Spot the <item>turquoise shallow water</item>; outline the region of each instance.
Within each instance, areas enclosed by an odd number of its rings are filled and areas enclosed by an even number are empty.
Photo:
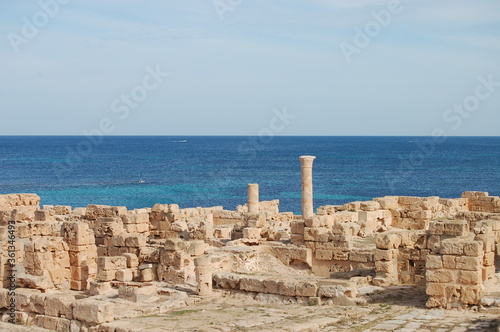
[[[34,192],[42,196],[42,204],[59,204],[77,206],[92,204],[124,205],[130,208],[150,207],[156,203],[177,203],[184,207],[221,205],[229,209],[246,202],[246,183],[260,183],[261,200],[281,199],[281,211],[300,212],[300,166],[298,156],[308,154],[317,156],[314,165],[314,178],[315,206],[343,203],[356,200],[366,200],[385,195],[401,195],[459,197],[463,191],[472,190],[488,191],[493,195],[500,195],[500,137],[451,137],[440,143],[430,143],[432,138],[420,137],[276,137],[263,141],[258,137],[224,137],[220,136],[202,137],[107,137],[97,145],[85,137],[14,137],[2,136],[0,140],[0,193]]]

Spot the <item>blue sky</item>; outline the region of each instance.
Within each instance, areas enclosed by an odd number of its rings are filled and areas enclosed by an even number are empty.
[[[438,128],[446,135],[500,135],[500,83],[477,88],[485,81],[500,82],[500,2],[496,0],[424,0],[402,1],[391,14],[389,1],[369,0],[159,0],[144,1],[122,0],[60,0],[24,1],[7,0],[0,2],[0,135],[77,135],[98,130],[104,119],[110,135],[256,135],[270,128],[278,135],[430,135]],[[294,116],[276,131],[271,123],[278,112],[284,111]],[[367,27],[373,27],[368,46],[357,47],[355,41],[358,31],[366,32]],[[133,107],[125,105],[121,97],[134,91],[138,97]],[[459,113],[453,110],[454,104],[461,105],[466,99],[474,110]],[[376,21],[374,13],[388,13],[391,21],[384,25]],[[158,69],[168,75],[155,82],[148,72]],[[340,45],[350,45],[358,49],[347,59]],[[49,16],[42,3],[52,4],[53,15]],[[26,24],[33,24],[38,31],[30,34]],[[144,79],[154,88],[144,90]],[[480,100],[474,97],[478,88],[482,91]],[[128,108],[126,112],[117,112],[118,107]]]

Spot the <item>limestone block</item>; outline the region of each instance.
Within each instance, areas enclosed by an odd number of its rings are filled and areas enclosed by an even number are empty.
[[[445,288],[444,284],[440,283],[430,283],[430,282],[426,284],[426,294],[430,296],[436,296],[438,297],[445,296]]]
[[[380,209],[381,207],[378,201],[366,201],[360,203],[360,209],[364,211],[375,211]]]
[[[481,242],[477,241],[474,241],[470,242],[464,243],[464,254],[468,256],[482,256],[484,252],[483,251],[483,245]]]
[[[140,280],[143,282],[147,282],[152,281],[155,279],[154,274],[154,272],[152,268],[149,268],[141,270],[140,275]]]
[[[343,296],[346,290],[345,286],[339,285],[329,284],[325,284],[321,285],[320,283],[318,290],[318,296],[320,297],[335,298]]]
[[[46,329],[48,329],[54,331],[57,329],[59,318],[55,317],[45,316],[43,318],[43,323],[42,327]]]
[[[441,244],[440,253],[444,255],[463,255],[463,247],[464,243],[459,240],[454,238],[449,238],[451,239],[445,239],[441,241]]]
[[[495,266],[493,265],[489,266],[483,266],[482,269],[482,280],[484,281],[488,279],[494,275],[495,275]]]
[[[54,221],[54,219],[50,212],[51,211],[42,210],[38,210],[34,212],[34,221]]]
[[[430,235],[427,239],[427,243],[426,247],[433,252],[439,252],[441,245],[441,236],[437,235]]]
[[[426,278],[427,282],[446,283],[453,282],[455,277],[454,276],[453,272],[448,270],[427,270],[426,273]]]
[[[304,220],[304,223],[305,227],[313,228],[317,228],[321,227],[321,220],[319,215],[314,215],[313,217],[308,219]]]
[[[494,265],[495,261],[495,253],[493,252],[488,252],[490,253],[485,253],[483,257],[483,265],[485,266],[489,266]]]
[[[321,242],[328,242],[329,236],[329,230],[326,228],[317,228],[305,227],[304,232],[304,240],[306,241]]]
[[[431,223],[430,221],[428,233],[430,235],[439,235],[439,236],[444,234],[444,223],[439,221],[432,221]]]
[[[152,285],[135,285],[123,284],[119,286],[118,290],[119,294],[119,297],[132,302],[142,302],[147,300],[157,295],[158,290],[156,286]]]
[[[292,244],[296,245],[300,245],[303,244],[304,240],[304,236],[300,234],[291,234],[290,237]]]
[[[97,261],[98,269],[101,270],[116,270],[123,269],[127,268],[127,261],[126,257],[122,256],[100,256],[102,257],[98,257]]]
[[[482,281],[482,271],[464,271],[464,270],[459,272],[459,277],[458,281],[460,284],[469,285],[476,285],[481,283]]]
[[[128,234],[126,238],[125,239],[125,246],[130,247],[141,247],[146,246],[146,236],[145,236],[141,234]]]
[[[88,266],[82,266],[84,267],[78,266],[71,266],[70,268],[71,280],[80,281],[84,281],[88,280],[89,276],[89,271]]]
[[[381,209],[392,210],[394,210],[399,209],[398,198],[397,196],[386,196],[382,198],[375,198],[374,201],[377,201],[380,205]]]
[[[440,255],[427,255],[426,258],[426,263],[425,267],[428,269],[439,269],[443,267],[443,263],[442,256]]]
[[[475,257],[463,256],[461,257],[456,257],[456,268],[460,270],[476,271],[482,267],[482,261],[481,257]]]
[[[475,238],[476,241],[482,241],[483,243],[483,248],[484,252],[491,252],[495,251],[495,237],[489,234],[477,234]]]
[[[264,281],[266,278],[259,276],[243,276],[240,280],[240,289],[246,291],[251,292],[255,292],[260,293],[265,291],[264,285]]]
[[[375,261],[379,260],[383,260],[386,261],[391,260],[397,257],[399,250],[397,249],[375,249],[374,254],[374,259]]]
[[[375,239],[376,247],[379,249],[396,249],[400,246],[401,242],[401,236],[398,234],[394,232],[386,232],[384,233],[376,234]]]
[[[213,277],[214,281],[218,288],[225,289],[236,289],[236,290],[240,289],[240,275],[231,273],[215,273]]]
[[[247,225],[248,227],[257,228],[261,228],[265,227],[266,223],[266,213],[260,213],[256,214],[251,214],[247,216]]]
[[[226,227],[222,228],[216,228],[214,231],[214,237],[216,238],[225,239],[229,239],[231,238],[232,228]]]
[[[245,227],[247,228],[243,228],[243,238],[250,239],[260,239],[261,237],[261,228]]]
[[[280,295],[289,296],[296,296],[296,289],[297,281],[293,279],[283,279],[278,282],[278,292]]]
[[[478,304],[480,300],[481,296],[481,288],[480,284],[475,286],[470,286],[462,287],[461,294],[461,302],[465,304],[469,304],[471,305]]]
[[[333,255],[333,260],[337,260],[346,261],[349,259],[349,252],[350,251],[341,249],[335,248],[337,249],[332,249]]]
[[[443,267],[447,269],[455,269],[456,267],[456,256],[452,255],[444,255],[443,258]]]
[[[304,234],[305,222],[301,220],[294,220],[290,222],[291,232],[293,234],[299,234],[303,235]]]
[[[133,271],[130,269],[123,269],[116,272],[116,280],[124,282],[129,282],[133,280]]]
[[[373,262],[373,254],[370,250],[369,252],[365,251],[353,251],[349,253],[349,260],[353,262]]]
[[[125,253],[121,255],[126,258],[126,266],[129,268],[137,268],[139,264],[139,261],[137,255],[130,253]]]
[[[317,296],[318,288],[317,282],[313,281],[298,281],[297,285],[296,286],[296,295],[298,296],[311,297],[315,297]]]
[[[333,256],[333,250],[325,249],[316,249],[315,252],[315,257],[317,260],[321,260],[328,261],[332,260]]]
[[[397,272],[396,270],[397,266],[395,265],[393,261],[376,261],[375,264],[375,271],[378,272],[383,272],[391,274]]]
[[[58,317],[63,317],[71,320],[73,316],[72,311],[72,303],[75,302],[75,296],[68,294],[47,294],[45,298],[44,304],[45,306],[45,310],[44,314],[47,316]]]
[[[110,293],[112,291],[112,287],[110,282],[100,282],[92,281],[88,284],[90,284],[89,291],[90,289],[90,295],[92,296],[97,295],[101,295]]]
[[[174,251],[178,251],[186,249],[188,245],[187,242],[179,238],[170,238],[169,240],[168,238],[165,244],[165,249],[168,250]]]
[[[469,225],[467,221],[465,220],[459,220],[455,221],[447,221],[443,222],[444,226],[444,231],[443,235],[454,236],[466,236],[469,232]]]
[[[30,297],[29,312],[34,312],[40,314],[44,314],[45,312],[45,304],[46,294],[41,293],[43,294],[32,294]],[[2,305],[0,302],[0,307],[2,307]]]
[[[96,277],[96,279],[99,281],[103,281],[103,282],[107,281],[111,281],[115,280],[116,272],[116,270],[99,270],[99,268]]]
[[[147,213],[137,213],[139,214],[129,212],[129,213],[121,215],[121,218],[124,224],[149,224],[149,214]]]
[[[279,294],[279,284],[280,280],[276,278],[269,278],[265,280],[264,281],[264,285],[265,293],[275,294]]]
[[[114,317],[113,311],[114,305],[113,303],[86,299],[84,300],[75,301],[73,305],[73,317],[78,320],[89,323],[95,324],[99,324],[113,321]]]

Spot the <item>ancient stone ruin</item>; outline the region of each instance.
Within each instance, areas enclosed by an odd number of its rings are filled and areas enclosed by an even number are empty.
[[[124,207],[89,205],[84,208],[40,205],[40,197],[34,194],[0,195],[0,277],[4,284],[0,291],[1,321],[42,327],[58,331],[127,331],[119,325],[120,319],[162,313],[194,304],[220,292],[247,294],[257,301],[280,303],[301,303],[307,305],[354,305],[366,303],[366,294],[395,285],[412,285],[428,296],[427,306],[446,309],[476,307],[480,310],[500,313],[500,300],[489,293],[489,286],[499,283],[500,227],[500,199],[483,192],[466,192],[459,198],[388,196],[369,201],[319,207],[314,214],[313,201],[313,156],[301,156],[300,160],[302,171],[302,215],[279,211],[279,200],[259,201],[259,184],[248,184],[248,202],[232,211],[218,207],[181,208],[175,204],[157,204],[150,208],[128,210]]]

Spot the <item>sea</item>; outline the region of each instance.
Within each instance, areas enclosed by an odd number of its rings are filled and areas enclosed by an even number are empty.
[[[0,194],[17,193],[35,193],[41,196],[41,205],[67,205],[78,207],[94,204],[125,206],[129,209],[151,207],[155,204],[179,204],[181,208],[219,206],[231,210],[247,201],[247,183],[259,183],[261,200],[280,199],[280,211],[290,211],[300,215],[301,195],[301,169],[298,157],[302,155],[316,155],[313,170],[314,206],[335,205],[358,200],[367,200],[388,195],[458,197],[465,191],[486,191],[493,195],[500,195],[500,137],[401,137],[245,136],[0,136]]]

